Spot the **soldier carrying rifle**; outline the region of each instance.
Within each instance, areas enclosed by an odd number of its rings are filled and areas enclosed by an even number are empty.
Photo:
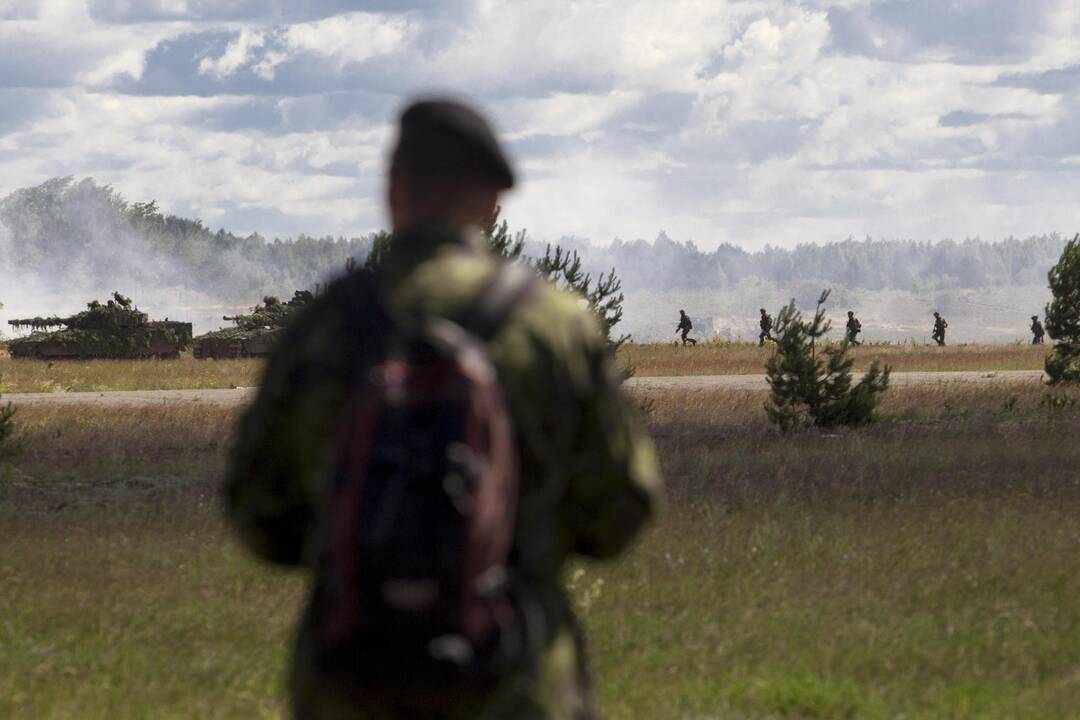
[[[1035,345],[1044,344],[1045,330],[1037,315],[1033,315],[1032,318],[1031,330],[1033,334],[1032,344]]]
[[[682,346],[689,344],[696,346],[696,340],[687,336],[689,334],[693,327],[691,320],[684,310],[680,309],[680,319],[675,332],[681,333]]]
[[[948,325],[947,321],[936,311],[933,313],[935,321],[932,333],[932,339],[935,340],[938,346],[945,346],[945,336]]]
[[[848,318],[846,326],[846,341],[855,347],[862,344],[861,342],[857,340],[857,336],[861,331],[861,323],[854,315],[853,311],[849,310],[847,314]]]
[[[773,319],[768,314],[765,308],[760,308],[760,315],[759,326],[761,331],[759,335],[759,347],[764,345],[766,339],[776,341],[771,335],[771,331],[773,326]]]

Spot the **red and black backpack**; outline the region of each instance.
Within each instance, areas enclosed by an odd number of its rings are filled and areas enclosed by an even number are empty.
[[[357,686],[388,695],[407,695],[409,702],[437,704],[453,693],[486,691],[527,662],[528,649],[517,606],[511,556],[518,496],[517,444],[510,412],[487,347],[513,309],[538,285],[534,273],[526,267],[504,264],[462,315],[451,320],[438,318],[391,319],[385,312],[382,351],[358,369],[344,413],[326,505],[319,528],[315,591],[311,612],[318,661],[324,671],[348,675]]]

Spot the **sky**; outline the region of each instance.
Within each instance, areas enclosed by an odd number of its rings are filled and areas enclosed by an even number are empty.
[[[155,199],[166,212],[201,218],[212,227],[267,236],[360,235],[385,226],[383,173],[396,117],[409,96],[446,92],[475,102],[493,120],[519,171],[522,183],[506,200],[505,217],[541,241],[574,236],[600,243],[666,235],[708,249],[726,241],[751,249],[870,236],[924,240],[981,236],[985,239],[1080,230],[1080,6],[1072,0],[580,0],[0,0],[0,195],[57,176],[93,177],[134,200]]]

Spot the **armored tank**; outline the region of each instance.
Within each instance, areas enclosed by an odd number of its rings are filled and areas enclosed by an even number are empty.
[[[68,317],[40,317],[9,320],[9,324],[17,329],[30,328],[31,335],[8,340],[8,352],[14,358],[66,359],[116,358],[120,359],[143,358],[173,358],[192,343],[192,323],[172,321],[150,321],[147,315],[134,307],[131,300],[115,291],[112,298],[103,304],[96,300],[89,302],[86,310]]]
[[[233,326],[210,332],[195,338],[193,342],[193,353],[195,358],[206,359],[253,357],[265,356],[269,354],[276,340],[294,315],[316,297],[309,291],[301,290],[295,292],[293,298],[284,303],[274,296],[265,296],[262,303],[255,306],[249,314],[233,316],[223,316],[223,320],[232,322]]]

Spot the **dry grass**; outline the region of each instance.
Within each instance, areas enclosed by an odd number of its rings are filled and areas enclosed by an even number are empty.
[[[196,360],[187,354],[176,360],[126,360],[58,361],[13,360],[0,354],[0,393],[31,392],[230,388],[257,385],[264,361],[258,359],[214,360]],[[1000,345],[967,345],[942,348],[904,344],[878,344],[855,348],[856,369],[865,369],[873,359],[889,364],[897,371],[947,371],[1038,370],[1043,368],[1046,348],[1020,344]],[[761,374],[771,348],[758,348],[756,344],[712,342],[686,348],[663,344],[641,345],[629,344],[620,349],[619,363],[633,367],[637,376],[709,375],[718,374]]]
[[[892,366],[895,371],[980,371],[1003,370],[1042,370],[1048,346],[1034,346],[1016,343],[1004,345],[963,345],[942,347],[902,344],[868,344],[853,349],[856,370],[864,370],[875,360]],[[756,343],[710,342],[687,347],[664,344],[626,344],[620,351],[620,362],[633,368],[637,376],[723,375],[730,374],[761,374],[772,349],[770,342],[760,349]]]
[[[856,432],[776,434],[763,420],[761,392],[712,391],[657,394],[652,420],[672,498],[663,519],[625,560],[612,565],[582,564],[571,571],[572,592],[589,628],[605,717],[874,718],[1000,717],[1068,718],[1080,701],[1080,399],[1028,384],[896,388],[886,395],[882,423]],[[0,717],[279,716],[288,633],[303,596],[303,578],[257,565],[240,555],[220,521],[215,491],[236,410],[172,406],[151,409],[26,407],[18,412],[20,453],[0,464]]]
[[[768,391],[669,391],[647,394],[653,405],[651,432],[664,450],[664,467],[670,493],[691,500],[706,496],[719,503],[753,504],[765,497],[797,497],[804,501],[877,500],[920,497],[988,497],[1011,494],[1080,496],[1080,444],[1073,439],[1080,428],[1080,393],[1051,392],[1036,385],[1020,383],[980,386],[959,383],[895,388],[884,395],[878,424],[859,430],[812,430],[783,435],[769,424],[762,409]]]
[[[169,389],[197,389],[242,387],[257,384],[263,363],[258,359],[196,360],[189,355],[183,355],[177,360],[110,360],[66,361],[15,360],[0,355],[0,393]]]

